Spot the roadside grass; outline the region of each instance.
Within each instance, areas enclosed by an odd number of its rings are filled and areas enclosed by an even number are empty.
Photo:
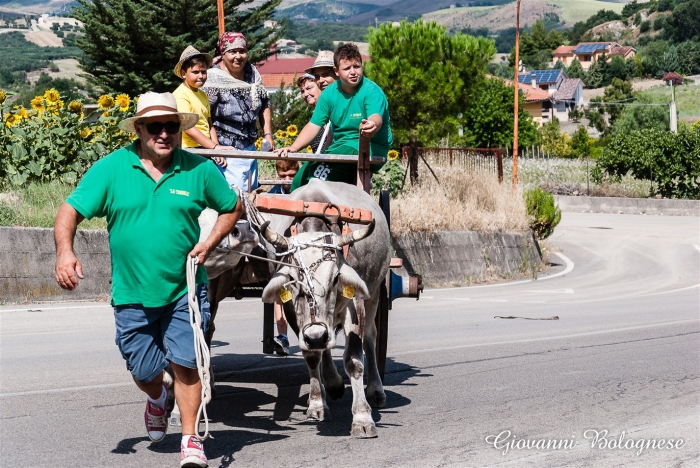
[[[674,87],[676,104],[679,117],[700,117],[700,85],[690,84]],[[653,103],[664,104],[670,104],[671,100],[671,91],[669,86],[660,86],[639,93],[650,97]]]
[[[21,187],[13,188],[0,194],[0,226],[15,226],[53,228],[54,220],[58,209],[72,191],[74,186],[58,182],[34,183]],[[79,229],[106,229],[106,218],[98,218],[89,221],[85,220],[79,225]]]
[[[485,232],[512,232],[527,231],[528,223],[524,200],[520,193],[513,194],[509,184],[499,184],[497,178],[493,174],[485,172],[470,172],[463,168],[455,167],[433,167],[438,180],[433,177],[425,165],[419,166],[420,182],[402,193],[392,201],[391,214],[391,232],[398,235],[411,232],[452,231],[467,230]]]
[[[611,197],[646,198],[650,193],[650,180],[636,179],[629,175],[622,177],[620,181],[608,179],[599,184],[594,183],[589,174],[595,166],[595,160],[590,159],[587,167],[586,160],[557,158],[547,159],[518,159],[518,183],[522,190],[538,186],[554,194],[565,195],[583,195]],[[512,181],[512,158],[504,158],[504,181]]]

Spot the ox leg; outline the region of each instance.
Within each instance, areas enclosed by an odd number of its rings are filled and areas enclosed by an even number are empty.
[[[320,366],[322,355],[320,352],[308,351],[303,351],[303,355],[307,364],[310,376],[310,382],[309,405],[306,414],[306,420],[314,419],[318,421],[330,420],[330,411],[326,403],[326,395],[324,387],[321,381]]]
[[[175,399],[174,388],[174,383],[173,372],[169,364],[168,364],[164,370],[163,381],[166,385],[168,389],[168,398],[166,406],[166,409],[170,409],[169,425],[173,427],[181,427],[181,422],[180,411]]]
[[[386,403],[386,397],[380,375],[378,369],[376,357],[376,347],[377,331],[375,322],[375,318],[378,308],[380,300],[379,292],[363,302],[366,308],[366,315],[363,345],[366,362],[367,385],[365,393],[367,400],[372,407],[384,407]]]
[[[351,383],[353,398],[352,408],[353,420],[351,428],[351,436],[358,438],[368,438],[377,437],[378,433],[371,414],[371,408],[365,396],[363,378],[364,373],[363,354],[363,343],[358,316],[362,317],[363,311],[356,311],[354,305],[350,305],[345,324],[346,336],[346,342],[344,356],[344,366]],[[359,300],[356,305],[363,306]]]
[[[344,395],[345,387],[342,377],[339,373],[333,361],[331,350],[324,350],[322,355],[321,368],[323,380],[323,385],[327,394],[331,399],[336,400],[340,399]]]

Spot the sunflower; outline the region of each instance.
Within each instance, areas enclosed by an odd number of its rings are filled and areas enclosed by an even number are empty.
[[[277,130],[275,133],[275,138],[280,139],[282,139],[286,137],[286,133],[281,130]]]
[[[72,113],[78,115],[82,115],[84,111],[84,106],[82,102],[78,101],[71,101],[68,105],[68,110]]]
[[[0,104],[3,104],[5,102],[6,98],[6,93],[2,90],[0,90]]]
[[[129,108],[130,104],[130,97],[126,94],[120,94],[115,97],[116,104],[120,105],[119,106],[119,110],[122,112],[126,112]]]
[[[84,129],[80,130],[80,134],[83,139],[85,139],[89,137],[93,132],[89,127],[85,127]]]
[[[287,134],[292,137],[296,136],[297,135],[299,130],[298,129],[295,125],[292,124],[287,127]]]
[[[107,95],[101,95],[98,100],[98,104],[99,108],[103,110],[107,110],[111,108],[115,105],[115,101],[114,100],[111,96]]]
[[[60,96],[57,90],[52,88],[52,89],[47,90],[44,94],[44,98],[50,103],[55,103],[59,102],[60,98]]]
[[[16,124],[20,122],[20,118],[14,114],[8,113],[7,113],[4,118],[5,124],[7,127],[11,127]]]
[[[306,151],[309,153],[313,153],[313,149],[310,145],[306,147]]]
[[[392,161],[398,159],[399,155],[399,152],[395,150],[390,150],[387,155],[388,160]]]
[[[32,108],[38,111],[42,111],[45,109],[43,96],[37,96],[31,100],[31,104]]]
[[[258,151],[262,150],[261,149],[262,144],[260,142],[256,141],[255,144],[256,150]]]
[[[27,110],[23,107],[25,106],[18,106],[20,107],[15,106],[17,109],[16,115],[21,119],[28,119],[28,115]]]

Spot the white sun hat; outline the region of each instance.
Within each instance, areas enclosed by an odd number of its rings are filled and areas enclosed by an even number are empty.
[[[306,69],[305,72],[313,75],[313,69],[317,68],[330,67],[334,67],[334,52],[321,50],[318,54],[312,66]]]
[[[178,112],[176,98],[170,93],[163,93],[147,92],[138,97],[136,116],[125,119],[119,122],[118,127],[126,132],[135,133],[134,123],[141,119],[150,117],[176,115],[180,122],[180,130],[183,131],[194,127],[197,123],[200,116],[195,113],[190,113]]]

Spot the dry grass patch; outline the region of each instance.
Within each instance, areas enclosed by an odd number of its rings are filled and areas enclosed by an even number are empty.
[[[420,167],[421,182],[392,200],[391,213],[391,229],[393,234],[399,235],[411,232],[459,231],[501,232],[514,232],[528,230],[528,225],[525,204],[521,193],[513,194],[509,183],[499,184],[495,175],[487,172],[468,172],[465,168],[453,167],[433,167],[439,182],[434,179],[425,167]]]

